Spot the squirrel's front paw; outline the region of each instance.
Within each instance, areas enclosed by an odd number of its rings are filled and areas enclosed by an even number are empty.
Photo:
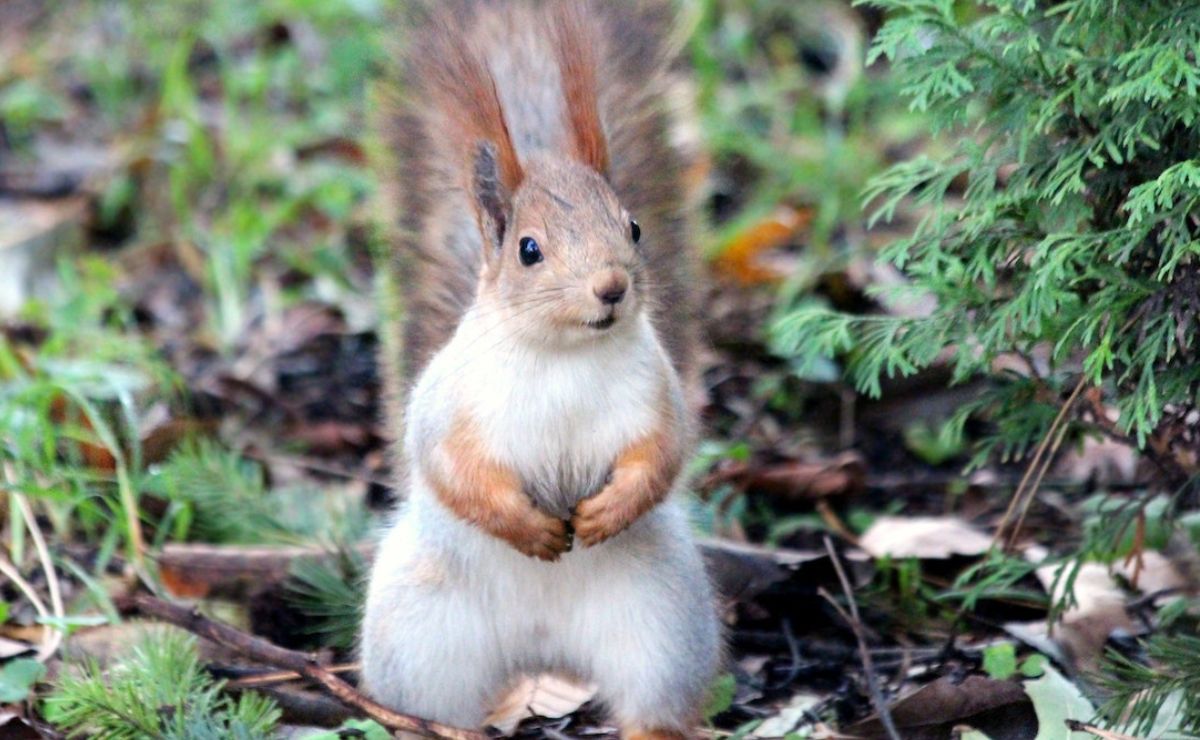
[[[594,495],[579,502],[571,521],[577,541],[588,547],[598,544],[616,535],[628,527],[639,515],[632,498],[624,488],[614,483],[610,483]]]
[[[500,535],[504,539],[512,546],[523,554],[546,561],[555,561],[565,552],[571,549],[573,537],[567,522],[551,516],[531,505],[527,510],[518,515]]]

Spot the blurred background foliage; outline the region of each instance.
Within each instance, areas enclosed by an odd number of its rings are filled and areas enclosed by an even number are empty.
[[[4,380],[1,413],[17,485],[57,494],[61,526],[97,526],[107,519],[105,552],[145,545],[142,524],[153,525],[158,540],[200,532],[215,538],[207,511],[178,465],[228,483],[237,466],[213,464],[214,446],[184,447],[157,469],[144,457],[144,413],[160,402],[195,403],[194,379],[214,363],[229,368],[255,352],[247,345],[298,307],[318,300],[336,305],[352,331],[373,327],[371,251],[377,246],[374,173],[367,167],[374,83],[387,65],[389,3],[376,0],[317,0],[134,2],[45,3],[28,29],[12,33],[0,58],[0,142],[8,188],[44,194],[79,188],[90,197],[85,249],[59,252],[56,290],[31,291],[15,275],[11,287],[26,298],[17,312],[22,330],[37,335],[36,350],[7,338],[0,347]],[[922,143],[920,117],[909,112],[885,72],[862,68],[869,21],[839,2],[687,0],[680,5],[697,106],[697,144],[711,159],[710,231],[703,246],[713,260],[732,253],[728,268],[735,277],[764,278],[750,263],[766,247],[806,244],[788,255],[789,291],[873,248],[864,228],[859,195],[870,177],[895,156]],[[146,282],[175,280],[172,310],[147,317]],[[136,500],[148,490],[173,504],[152,522]],[[97,470],[89,457],[111,457],[112,479]],[[238,498],[247,488],[237,482],[212,488]]]

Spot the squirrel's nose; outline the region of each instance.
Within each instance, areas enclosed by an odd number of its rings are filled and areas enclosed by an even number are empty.
[[[622,301],[628,289],[629,283],[629,276],[622,270],[613,269],[594,274],[590,280],[592,291],[601,302],[607,305],[615,305]]]

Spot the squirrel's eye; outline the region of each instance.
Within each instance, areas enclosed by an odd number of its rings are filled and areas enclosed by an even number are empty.
[[[533,238],[528,236],[520,239],[519,244],[519,259],[524,266],[530,266],[543,260],[543,256],[538,243]]]
[[[641,231],[640,227],[636,220],[631,220],[630,223],[632,239],[635,244],[636,244],[640,241]]]

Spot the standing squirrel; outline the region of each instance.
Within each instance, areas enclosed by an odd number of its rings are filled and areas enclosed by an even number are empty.
[[[403,437],[396,450],[405,500],[383,537],[370,579],[361,643],[363,683],[370,695],[400,711],[459,726],[481,726],[491,705],[520,674],[557,673],[591,681],[625,738],[664,740],[691,736],[720,659],[719,627],[712,591],[677,493],[692,441],[692,420],[682,391],[692,371],[695,338],[693,264],[683,181],[686,159],[670,140],[670,121],[663,102],[669,56],[662,42],[672,17],[667,0],[444,0],[419,7],[399,84],[402,97],[385,133],[401,228],[394,269],[407,303],[401,320],[385,320],[384,365],[393,392],[389,429]],[[400,378],[417,378],[406,390]]]

